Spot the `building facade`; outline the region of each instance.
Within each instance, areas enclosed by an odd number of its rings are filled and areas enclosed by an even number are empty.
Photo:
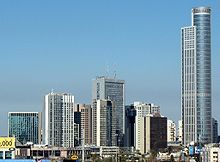
[[[39,144],[41,143],[42,131],[42,113],[40,112],[9,112],[8,115],[8,136],[11,137],[16,137],[16,138],[20,143],[25,144],[28,142],[32,142],[35,144]]]
[[[183,140],[183,134],[182,130],[183,130],[182,124],[182,120],[179,120],[178,123],[178,133],[177,137],[178,135],[177,139],[178,137],[178,142],[182,144]]]
[[[132,147],[136,146],[134,144],[134,139],[135,127],[134,123],[135,125],[135,121],[136,111],[134,105],[128,105],[126,106],[125,107],[125,134],[124,139],[125,143],[124,146],[127,147]]]
[[[75,122],[76,123],[80,124],[80,137],[82,140],[83,134],[81,133],[84,133],[84,144],[88,145],[92,144],[92,110],[91,105],[81,104],[76,104],[75,109],[74,116],[75,114],[74,118]]]
[[[211,98],[211,22],[210,24],[211,16],[211,8],[207,7],[192,8],[192,26],[187,27],[183,27],[181,30],[182,42],[181,46],[182,60],[182,87],[181,91],[182,103],[182,111],[183,133],[183,144],[186,145],[192,141],[196,142],[209,143],[211,142],[212,134],[212,128],[211,119],[212,115]]]
[[[176,142],[176,126],[175,122],[171,120],[167,120],[167,142]]]
[[[93,135],[92,133],[93,140],[93,144],[97,146],[115,146],[117,141],[116,140],[116,135],[117,137],[116,130],[116,124],[115,107],[114,102],[110,100],[94,100],[93,105],[92,113],[93,119]]]
[[[137,113],[142,113],[142,116],[147,116],[145,115],[154,114],[152,115],[156,114],[160,114],[160,106],[158,106],[152,103],[135,102],[134,102],[134,105],[135,109],[139,112]]]
[[[61,94],[52,92],[45,96],[44,114],[45,116],[45,144],[53,146],[62,147],[74,147],[74,98],[75,97],[70,94],[64,93]]]
[[[152,150],[154,150],[156,151],[161,148],[166,148],[167,146],[167,118],[165,117],[150,115],[149,114],[145,116],[139,116],[139,114],[138,113],[135,119],[135,146],[136,150],[139,150],[141,154],[148,153]]]
[[[124,96],[125,82],[124,80],[119,80],[114,78],[102,77],[97,77],[94,81],[93,79],[92,96],[92,100],[107,100],[109,99],[115,103],[116,119],[116,133],[118,137],[117,144],[117,146],[122,145],[123,145],[123,138],[125,123],[124,125],[125,117],[125,110],[124,106],[125,100]]]
[[[212,143],[218,143],[218,121],[216,119],[212,118],[212,126],[213,130],[212,128],[213,132]]]

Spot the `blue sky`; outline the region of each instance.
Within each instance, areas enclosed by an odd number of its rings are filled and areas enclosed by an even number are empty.
[[[43,96],[51,91],[52,87],[55,92],[69,92],[76,96],[76,102],[83,103],[91,103],[91,80],[97,76],[107,74],[112,75],[116,71],[117,77],[126,81],[126,103],[129,104],[136,101],[152,102],[161,106],[161,110],[162,114],[173,120],[177,121],[180,117],[180,81],[181,75],[180,32],[181,27],[191,25],[191,8],[199,6],[212,6],[212,67],[213,89],[213,116],[219,120],[220,90],[219,80],[220,68],[219,60],[220,48],[219,44],[220,40],[220,1],[214,0],[183,0],[185,1],[171,0],[167,1],[161,0],[143,0],[137,1],[127,0],[115,1],[117,0],[105,1],[101,0],[85,1],[67,0],[63,1],[51,0],[46,1],[42,0],[34,1],[24,0],[20,1],[14,0],[2,0],[0,3],[0,70],[1,75],[0,84],[0,135],[7,135],[7,112],[12,111],[42,111],[43,107]]]

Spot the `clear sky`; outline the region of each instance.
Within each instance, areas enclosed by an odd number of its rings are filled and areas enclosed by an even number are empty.
[[[55,92],[68,92],[73,94],[76,98],[76,102],[81,103],[91,103],[91,91],[92,79],[100,75],[112,75],[116,70],[117,78],[126,80],[126,105],[136,101],[151,102],[161,106],[161,110],[162,114],[173,120],[177,121],[180,117],[180,100],[181,66],[180,39],[180,27],[191,26],[191,8],[201,6],[208,6],[212,7],[212,67],[213,89],[213,116],[220,120],[220,74],[220,1],[218,0],[131,0],[111,0],[107,1],[99,0],[89,0],[91,1],[75,0],[39,0],[35,1],[25,0],[0,0],[0,72],[1,76],[0,83],[0,135],[7,135],[7,113],[10,111],[43,111],[43,96],[52,90],[53,88]]]

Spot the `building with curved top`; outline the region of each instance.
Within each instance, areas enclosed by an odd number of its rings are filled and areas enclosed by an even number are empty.
[[[182,64],[182,90],[181,95],[182,108],[183,140],[183,144],[186,145],[192,141],[196,142],[209,143],[212,141],[212,113],[211,90],[211,8],[207,7],[198,7],[192,9],[192,26],[184,27],[181,30],[181,34],[182,40],[181,44]]]

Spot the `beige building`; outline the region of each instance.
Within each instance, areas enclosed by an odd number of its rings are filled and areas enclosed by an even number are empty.
[[[152,115],[152,114],[144,116],[139,116],[141,115],[137,113],[137,115],[135,119],[135,146],[136,150],[139,150],[141,154],[147,153],[151,151],[152,150],[156,150],[160,148],[166,148],[167,146],[167,119],[166,117],[156,116]]]
[[[92,112],[91,105],[82,104],[78,104],[78,109],[77,111],[81,112],[81,137],[83,137],[83,134],[82,134],[84,131],[84,143],[89,145],[92,144]]]
[[[175,125],[174,121],[171,120],[167,120],[167,142],[175,142],[176,140],[176,125]]]

